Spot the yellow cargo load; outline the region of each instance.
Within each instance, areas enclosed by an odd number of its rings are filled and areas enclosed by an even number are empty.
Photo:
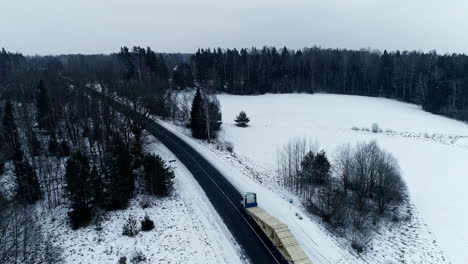
[[[287,226],[274,217],[267,213],[266,211],[259,207],[255,206],[255,207],[244,208],[250,215],[257,224],[263,231],[277,248],[283,256],[289,263],[294,264],[312,264],[311,260],[307,256],[294,237]]]

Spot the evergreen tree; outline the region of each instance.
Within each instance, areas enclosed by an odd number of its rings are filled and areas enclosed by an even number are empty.
[[[144,168],[146,189],[149,194],[160,196],[167,196],[171,194],[172,189],[174,174],[172,170],[167,166],[164,160],[159,156],[151,155],[147,155],[144,160]]]
[[[42,148],[41,143],[37,137],[36,133],[33,130],[31,133],[30,144],[31,150],[31,154],[34,156],[38,156],[41,154],[42,150]]]
[[[323,184],[327,182],[328,182],[330,174],[331,165],[328,159],[324,150],[323,150],[316,154],[313,164],[314,170],[314,180],[316,184]]]
[[[191,69],[189,65],[185,63],[184,63],[177,66],[176,67],[173,74],[173,80],[174,84],[177,88],[182,89],[192,87],[194,87],[193,78]]]
[[[3,136],[6,143],[7,150],[6,155],[6,159],[12,159],[21,152],[18,129],[15,121],[13,105],[9,102],[6,102],[4,112],[2,123],[3,127]],[[22,158],[22,152],[21,155]]]
[[[0,151],[0,175],[3,174],[5,166],[5,161],[3,156],[3,152]]]
[[[204,105],[204,101],[201,94],[200,88],[198,88],[192,103],[191,115],[190,126],[192,133],[192,137],[200,139],[208,139],[207,126],[207,121],[206,110]]]
[[[48,151],[51,156],[58,156],[59,152],[59,146],[56,137],[54,133],[53,132],[49,139],[48,150]]]
[[[92,217],[92,205],[93,197],[92,192],[93,188],[88,157],[84,154],[80,152],[75,152],[67,162],[66,167],[65,179],[66,183],[66,188],[68,192],[71,203],[72,211],[68,213],[71,221],[72,228],[76,229],[88,224]]]
[[[37,110],[37,117],[38,123],[40,128],[49,130],[53,127],[51,115],[51,110],[49,100],[48,93],[43,81],[41,79],[39,82],[37,96],[37,100],[36,104]]]
[[[105,204],[104,203],[104,185],[101,177],[98,170],[94,165],[90,173],[91,193],[93,206],[97,206]]]
[[[392,82],[392,68],[393,70],[391,55],[386,51],[388,50],[384,50],[383,54],[381,55],[379,69],[379,89],[378,93],[375,93],[371,95],[378,96],[389,96],[392,90],[391,88]]]
[[[62,157],[66,157],[70,155],[70,149],[68,143],[64,140],[63,139],[60,145],[60,156]]]
[[[42,194],[40,186],[36,172],[32,166],[25,160],[15,160],[15,170],[17,186],[18,186],[17,192],[17,196],[22,200],[30,204],[32,204],[42,198]],[[17,156],[23,156],[18,153]],[[19,157],[16,158],[19,159]]]
[[[310,151],[303,157],[303,159],[301,163],[301,175],[304,181],[309,184],[315,183],[314,180],[314,170],[315,172],[314,164],[315,156],[314,152]]]
[[[211,97],[213,98],[206,98],[208,107],[207,115],[208,123],[209,134],[207,135],[209,140],[217,137],[217,133],[220,129],[222,124],[222,115],[219,102],[215,96]]]
[[[109,180],[110,184],[109,189],[109,209],[122,209],[126,207],[130,198],[132,197],[134,189],[134,177],[132,171],[132,157],[129,152],[128,148],[124,143],[118,134],[114,134],[106,155],[106,165],[108,174],[110,178]]]
[[[236,122],[236,126],[241,127],[247,127],[249,122],[250,122],[250,119],[244,111],[241,111],[236,117],[236,119],[234,121]]]
[[[316,154],[311,151],[308,152],[303,158],[301,165],[302,170],[301,173],[303,180],[309,184],[323,184],[327,182],[329,178],[330,173],[331,165],[326,155],[325,151],[323,150]]]

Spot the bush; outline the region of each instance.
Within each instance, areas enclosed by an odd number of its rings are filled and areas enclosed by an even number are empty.
[[[133,252],[130,260],[131,264],[137,264],[141,263],[146,262],[146,256],[140,251],[136,251],[134,252]]]
[[[120,258],[118,262],[118,264],[127,264],[127,258],[124,256],[120,257]]]
[[[147,214],[141,222],[141,230],[144,231],[150,231],[155,228],[154,222],[150,219],[148,215]]]
[[[92,216],[92,212],[89,208],[77,207],[70,212],[68,213],[70,220],[72,228],[73,229],[77,229],[84,226],[88,225],[91,220]]]
[[[151,207],[152,205],[151,200],[145,196],[140,202],[140,205],[142,209],[146,209]]]
[[[95,226],[95,230],[97,231],[101,231],[103,230],[102,221],[103,223],[103,218],[101,214],[98,214],[95,219],[95,223],[94,221]]]
[[[371,129],[371,130],[373,133],[377,133],[382,132],[382,130],[377,123],[373,123]]]
[[[357,230],[354,229],[351,234],[350,233],[349,239],[351,243],[351,247],[358,253],[362,253],[368,246],[370,244],[371,238],[368,232],[364,232]]]
[[[234,144],[232,142],[226,141],[225,144],[226,150],[231,153],[233,153],[234,149]]]
[[[130,214],[123,226],[123,231],[122,233],[123,235],[132,237],[136,236],[139,232],[137,225],[137,222],[134,216]]]

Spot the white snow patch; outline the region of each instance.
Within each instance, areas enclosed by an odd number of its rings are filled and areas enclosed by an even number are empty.
[[[294,137],[307,136],[318,141],[330,156],[339,144],[354,143],[365,140],[376,140],[384,148],[394,154],[399,161],[405,181],[408,185],[412,201],[423,219],[433,233],[438,243],[453,263],[468,263],[468,227],[468,204],[466,200],[466,192],[468,164],[468,151],[467,146],[468,126],[464,123],[422,111],[419,106],[387,99],[356,96],[321,94],[298,94],[273,95],[243,96],[219,95],[224,121],[224,137],[233,142],[236,151],[240,156],[245,156],[267,168],[275,168],[276,149]],[[250,127],[245,129],[236,127],[233,120],[242,109],[251,117]],[[401,131],[394,134],[353,131],[351,127],[369,127],[375,122],[385,131]]]
[[[468,132],[468,126],[464,123],[424,112],[418,106],[386,99],[356,96],[317,94],[312,95],[302,94],[269,95],[247,96],[217,95],[222,107],[223,123],[222,137],[234,143],[235,155],[220,152],[213,146],[191,139],[187,130],[165,122],[160,123],[178,134],[217,166],[240,191],[254,191],[258,193],[259,204],[273,215],[288,224],[290,228],[314,263],[382,263],[395,262],[418,263],[468,263],[468,254],[466,250],[468,243],[468,206],[464,189],[468,179],[465,175],[468,170],[468,150],[465,145]],[[295,203],[290,207],[288,200],[294,196],[278,189],[275,176],[276,162],[276,150],[291,138],[305,136],[318,141],[330,156],[339,144],[375,140],[384,148],[396,156],[399,161],[405,181],[408,185],[412,204],[408,204],[408,210],[413,210],[413,217],[402,224],[382,227],[375,236],[371,251],[360,257],[348,251],[349,247],[343,244],[343,239],[333,237],[314,216],[310,216],[298,221],[295,212],[304,212],[303,208]],[[248,128],[236,127],[233,120],[242,109],[252,118]],[[379,133],[356,131],[351,127],[370,127],[375,121],[385,132]]]
[[[43,229],[54,239],[53,243],[61,248],[67,264],[92,264],[96,263],[107,264],[116,264],[121,256],[127,256],[128,264],[133,253],[140,251],[145,255],[148,263],[242,263],[246,262],[236,242],[197,182],[182,163],[177,162],[173,168],[175,173],[175,194],[171,197],[161,199],[140,195],[131,200],[128,210],[112,211],[105,214],[102,231],[96,231],[94,225],[74,231],[69,228],[67,214],[68,208],[64,207],[57,208],[54,213],[58,218],[54,220],[47,213],[43,222]],[[129,215],[135,216],[139,225],[146,213],[155,223],[155,229],[148,232],[140,232],[135,238],[127,237],[122,235],[122,226]],[[176,159],[174,155],[163,145],[150,136],[148,136],[150,143],[147,147],[150,152],[160,155],[165,161]],[[144,210],[141,205],[142,201],[151,201],[152,206]]]

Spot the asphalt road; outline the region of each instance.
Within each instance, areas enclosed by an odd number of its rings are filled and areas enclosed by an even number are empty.
[[[120,104],[90,89],[90,92],[112,105],[114,109],[125,115],[141,118],[145,121],[146,130],[153,135],[165,145],[188,169],[201,186],[210,201],[241,248],[246,258],[252,263],[283,263],[279,254],[269,240],[251,220],[245,215],[240,208],[240,200],[242,196],[222,174],[209,162],[187,143],[171,132],[156,122],[135,112],[130,108]]]

